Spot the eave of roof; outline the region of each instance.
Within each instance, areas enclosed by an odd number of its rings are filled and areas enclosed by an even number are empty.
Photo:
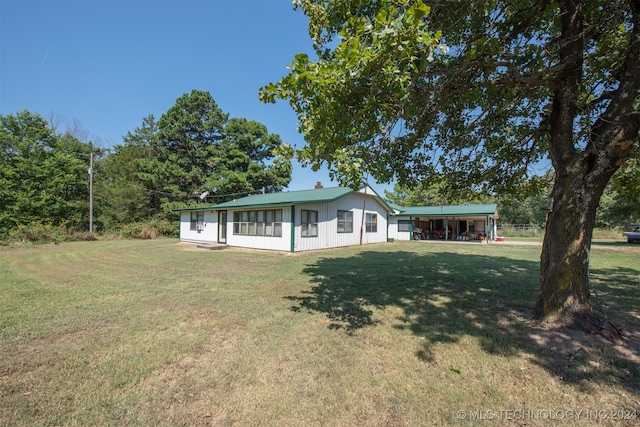
[[[342,187],[331,187],[326,188],[251,195],[219,204],[176,209],[176,211],[209,211],[230,209],[279,207],[306,204],[331,202],[353,193],[353,189]],[[490,216],[497,216],[497,204],[463,204],[459,205],[404,207],[389,203],[378,195],[370,186],[365,188],[370,191],[369,195],[377,199],[379,203],[386,207],[392,216],[451,217]],[[364,188],[359,192],[365,192]]]
[[[256,208],[288,206],[303,204],[331,202],[354,192],[352,189],[341,187],[330,187],[330,188],[290,191],[252,195],[232,200],[215,205],[210,205],[198,207],[176,209],[182,211],[217,210],[245,208]]]
[[[400,207],[391,215],[398,216],[411,216],[434,217],[442,217],[446,216],[451,217],[476,216],[490,216],[497,215],[497,204],[463,204],[461,205],[437,206],[401,207]]]
[[[393,213],[394,209],[385,198],[381,197],[380,196],[374,189],[367,185],[368,186],[361,188],[360,192],[367,194],[371,196],[376,200],[384,207],[385,207],[388,213]],[[367,193],[367,189],[371,191],[371,193]]]
[[[172,212],[193,211],[208,211],[215,210],[217,209],[217,205],[203,205],[199,206],[191,207],[176,208],[171,210]]]
[[[245,208],[243,207],[265,207],[288,206],[300,204],[332,202],[353,192],[352,189],[339,187],[326,188],[273,193],[271,193],[253,195],[233,200],[217,205],[215,209]]]

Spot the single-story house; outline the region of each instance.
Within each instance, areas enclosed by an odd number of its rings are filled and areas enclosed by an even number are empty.
[[[402,207],[389,204],[368,186],[357,191],[341,187],[323,188],[319,182],[315,189],[252,195],[215,205],[206,205],[180,210],[180,241],[210,244],[215,243],[239,247],[296,252],[372,243],[379,243],[394,240],[496,240],[497,204],[467,204],[451,206]]]
[[[398,240],[427,240],[431,239],[454,240],[475,240],[486,241],[495,240],[497,235],[497,225],[498,213],[496,204],[463,204],[459,205],[439,206],[404,207],[394,206],[388,221],[389,231],[389,237]]]
[[[225,244],[229,246],[295,252],[371,243],[387,242],[387,220],[392,209],[374,190],[367,186],[358,191],[342,187],[324,188],[317,184],[315,189],[252,195],[215,205],[180,209],[180,240],[185,242]]]

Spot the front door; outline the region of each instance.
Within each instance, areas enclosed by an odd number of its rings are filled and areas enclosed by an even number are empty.
[[[227,211],[219,211],[218,216],[218,243],[222,243],[226,244],[227,222]]]

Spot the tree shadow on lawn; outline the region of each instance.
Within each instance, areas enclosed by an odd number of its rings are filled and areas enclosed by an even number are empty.
[[[477,337],[483,350],[491,354],[515,356],[524,352],[535,354],[534,361],[563,380],[588,388],[593,382],[613,384],[637,393],[640,376],[640,356],[637,344],[617,343],[620,351],[611,351],[615,346],[603,338],[567,328],[555,329],[535,321],[531,313],[538,292],[539,262],[500,257],[443,252],[422,254],[404,251],[386,252],[364,251],[349,257],[322,258],[302,271],[311,278],[312,287],[301,295],[285,297],[297,303],[291,310],[325,313],[331,322],[330,328],[353,334],[359,329],[373,327],[381,322],[375,311],[391,307],[400,308],[399,327],[425,339],[423,346],[415,355],[426,362],[433,360],[433,344],[457,342],[465,335]],[[640,329],[640,318],[623,310],[638,306],[637,270],[593,271],[601,298],[624,307],[615,314],[623,316],[628,326],[635,330]]]

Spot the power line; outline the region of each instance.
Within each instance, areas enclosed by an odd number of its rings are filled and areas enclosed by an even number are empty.
[[[171,196],[173,197],[189,199],[199,196],[193,195],[181,194],[159,190],[150,189],[130,182],[115,179],[106,175],[93,171],[93,174],[117,184],[126,186],[140,190],[152,194]],[[209,196],[213,198],[224,198],[236,196],[244,196],[261,193],[264,193],[264,186],[260,189],[233,193],[221,194],[217,193]]]

